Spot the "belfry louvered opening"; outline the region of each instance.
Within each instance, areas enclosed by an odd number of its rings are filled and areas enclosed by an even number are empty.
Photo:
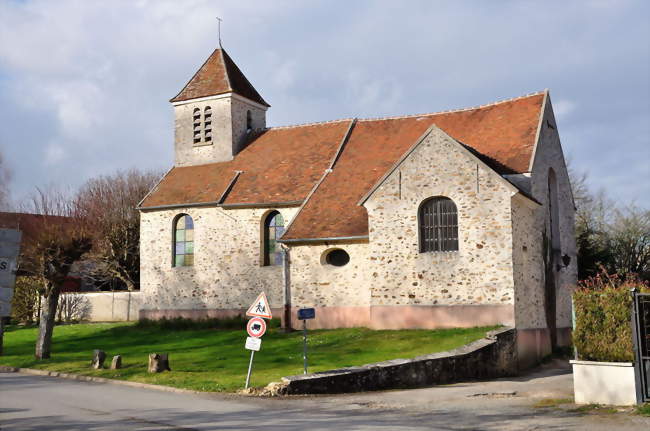
[[[451,199],[444,197],[435,197],[424,201],[420,207],[419,214],[420,244],[420,252],[454,251],[458,251],[458,220],[457,207]]]
[[[195,108],[193,111],[193,140],[194,144],[200,143],[201,141],[201,112],[199,108]]]

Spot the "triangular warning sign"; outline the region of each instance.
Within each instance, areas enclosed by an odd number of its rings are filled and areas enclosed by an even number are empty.
[[[272,318],[271,310],[266,296],[263,291],[257,298],[253,304],[251,305],[246,313],[247,316],[253,316],[268,319]]]

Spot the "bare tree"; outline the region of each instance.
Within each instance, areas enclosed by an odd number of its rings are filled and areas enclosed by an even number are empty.
[[[43,299],[38,338],[35,349],[36,359],[50,358],[52,338],[60,292],[72,265],[91,249],[92,242],[89,229],[78,204],[78,200],[54,189],[42,190],[38,188],[29,208],[30,212],[38,215],[32,222],[38,224],[28,230],[30,237],[23,240],[25,246],[21,252],[20,266],[21,271],[39,278],[41,282],[40,293]]]
[[[585,279],[602,271],[603,266],[609,273],[625,275],[635,274],[646,280],[650,280],[650,211],[632,205],[623,206],[608,198],[603,190],[593,194],[588,185],[588,176],[584,173],[578,175],[571,167],[569,171],[576,208],[576,240],[578,247],[578,270],[580,279]]]
[[[576,208],[575,221],[576,240],[578,251],[578,276],[581,280],[597,274],[601,265],[609,266],[611,259],[611,251],[609,243],[608,226],[614,205],[607,198],[604,192],[592,193],[588,186],[588,177],[586,173],[578,173],[569,166],[569,174]]]
[[[0,211],[6,211],[9,207],[9,183],[11,178],[10,171],[1,153],[0,154]]]
[[[92,305],[85,295],[76,293],[65,293],[59,297],[58,314],[58,322],[65,322],[82,321],[88,319],[92,310]]]
[[[617,209],[609,230],[612,255],[611,267],[617,274],[638,274],[642,279],[650,280],[650,212],[632,205],[621,209]]]
[[[79,193],[79,201],[85,217],[92,225],[95,233],[94,247],[92,258],[97,261],[94,272],[107,278],[117,278],[125,284],[128,290],[135,290],[139,288],[139,271],[140,267],[139,244],[139,231],[140,215],[136,207],[139,202],[155,184],[161,176],[160,172],[143,172],[134,169],[127,171],[119,171],[113,175],[103,176],[87,181],[82,187]]]

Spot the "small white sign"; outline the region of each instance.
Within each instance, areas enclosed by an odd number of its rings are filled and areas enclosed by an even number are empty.
[[[261,347],[261,338],[251,337],[247,337],[247,338],[245,346],[246,349],[255,351],[259,351]]]
[[[246,314],[248,316],[265,318],[266,319],[271,319],[272,317],[271,310],[269,305],[268,300],[264,292],[262,292],[248,310]]]

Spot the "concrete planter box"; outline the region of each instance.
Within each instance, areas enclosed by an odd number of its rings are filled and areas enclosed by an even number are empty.
[[[637,403],[636,395],[634,367],[633,363],[625,362],[616,363],[612,362],[603,362],[572,360],[574,387],[575,404],[633,405]]]

